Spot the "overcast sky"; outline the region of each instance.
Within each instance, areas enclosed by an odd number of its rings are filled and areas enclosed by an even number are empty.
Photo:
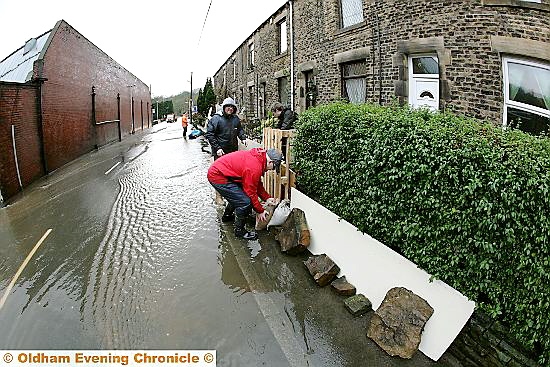
[[[193,71],[193,88],[203,87],[207,77],[211,77],[239,45],[260,25],[283,4],[286,0],[212,0],[209,14],[201,37],[201,32],[210,0],[155,0],[151,1],[109,0],[77,1],[73,0],[0,0],[0,61],[22,46],[28,39],[38,36],[54,27],[57,21],[63,19],[112,58],[152,88],[152,96],[171,96],[190,89],[190,76]]]

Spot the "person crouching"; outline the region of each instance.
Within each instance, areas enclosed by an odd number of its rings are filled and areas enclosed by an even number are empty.
[[[256,233],[245,229],[246,218],[252,209],[256,212],[256,220],[265,222],[268,214],[258,199],[271,203],[276,202],[265,189],[260,179],[267,170],[275,170],[279,172],[280,163],[284,160],[281,152],[275,149],[268,149],[254,148],[247,151],[238,151],[223,155],[213,162],[208,171],[207,176],[209,182],[228,202],[222,217],[222,222],[228,222],[234,220],[234,236],[249,240],[257,239]]]

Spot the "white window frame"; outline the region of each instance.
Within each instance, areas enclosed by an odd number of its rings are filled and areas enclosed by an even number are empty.
[[[507,129],[508,111],[508,107],[514,108],[545,117],[550,118],[550,111],[539,107],[511,100],[509,94],[509,85],[508,64],[511,63],[526,65],[550,70],[550,64],[540,63],[516,57],[509,57],[507,56],[502,58],[503,70],[504,105],[503,112],[503,127]]]
[[[250,42],[248,45],[248,65],[249,69],[253,69],[254,67],[255,60],[254,49],[254,42]]]
[[[287,51],[287,33],[286,22],[286,18],[282,20],[277,24],[277,25],[279,32],[279,54],[282,54]]]
[[[346,28],[364,21],[363,10],[363,0],[340,0],[340,19],[342,28]],[[346,7],[344,3],[348,3]]]

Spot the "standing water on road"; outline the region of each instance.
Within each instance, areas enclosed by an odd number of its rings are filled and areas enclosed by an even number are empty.
[[[218,366],[426,366],[434,364],[419,353],[411,360],[391,359],[365,337],[367,318],[354,318],[345,311],[342,300],[327,288],[318,288],[306,272],[303,263],[307,256],[288,257],[281,254],[269,232],[262,232],[258,241],[235,240],[230,225],[220,225],[213,190],[205,177],[212,158],[202,150],[201,140],[183,140],[180,124],[159,124],[144,134],[126,137],[122,143],[116,143],[84,156],[56,171],[25,190],[24,194],[0,210],[0,297],[4,295],[12,278],[42,235],[52,229],[21,274],[0,310],[0,349],[216,349]]]

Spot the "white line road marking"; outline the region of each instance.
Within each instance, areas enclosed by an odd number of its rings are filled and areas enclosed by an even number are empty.
[[[107,171],[106,170],[105,175],[109,174],[112,170],[118,166],[121,162],[117,162],[116,164]]]
[[[0,300],[0,310],[1,310],[8,296],[20,275],[38,248],[50,233],[53,230],[49,228],[36,244],[24,261],[12,279],[5,291],[4,294]]]

